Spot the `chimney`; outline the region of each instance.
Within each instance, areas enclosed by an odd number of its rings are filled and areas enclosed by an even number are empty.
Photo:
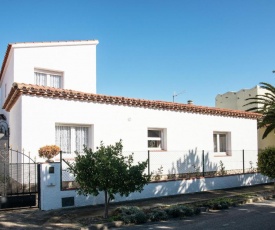
[[[191,105],[193,105],[193,101],[192,100],[188,100],[187,103]]]

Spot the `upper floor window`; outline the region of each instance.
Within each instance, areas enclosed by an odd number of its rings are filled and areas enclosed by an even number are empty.
[[[49,71],[45,70],[35,69],[34,74],[34,83],[38,85],[54,87],[55,88],[62,88],[62,79],[63,73],[61,72]]]

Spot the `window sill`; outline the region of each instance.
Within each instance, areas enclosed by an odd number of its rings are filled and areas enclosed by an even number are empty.
[[[232,157],[230,155],[224,154],[215,154],[214,157]]]
[[[154,150],[156,149],[152,150],[148,149],[148,151],[153,152],[167,152],[167,150]]]

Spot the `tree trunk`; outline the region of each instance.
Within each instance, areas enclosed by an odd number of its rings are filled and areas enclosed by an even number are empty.
[[[274,180],[274,188],[273,192],[275,195],[275,177]]]
[[[108,194],[107,190],[104,191],[105,197],[105,207],[104,218],[108,218],[108,202],[109,204]]]

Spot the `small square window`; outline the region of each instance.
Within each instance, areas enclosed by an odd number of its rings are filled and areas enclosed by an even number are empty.
[[[147,135],[148,141],[148,149],[151,150],[164,150],[164,129],[148,129]]]

